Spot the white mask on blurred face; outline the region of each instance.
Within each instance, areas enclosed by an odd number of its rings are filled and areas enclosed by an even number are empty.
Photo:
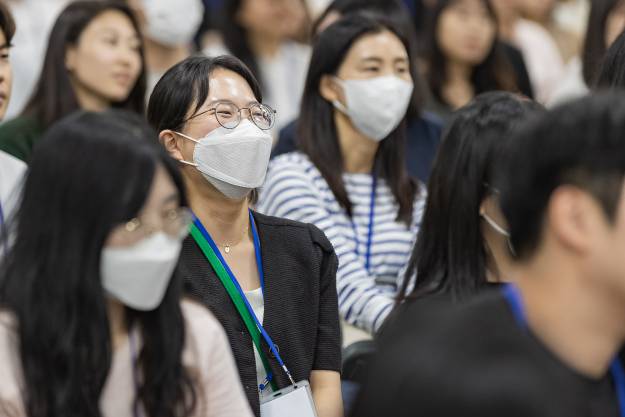
[[[337,100],[333,101],[334,106],[350,118],[354,127],[367,137],[378,142],[386,138],[400,123],[404,118],[412,96],[413,83],[394,76],[384,76],[369,79],[355,80],[347,80],[335,79],[343,88],[346,101],[346,107]]]
[[[146,36],[160,44],[172,47],[190,45],[201,24],[203,19],[204,7],[201,0],[142,0],[143,8],[147,23],[146,32]]]
[[[130,308],[143,311],[155,310],[161,303],[167,289],[178,260],[182,245],[182,240],[168,236],[165,232],[159,232],[131,246],[125,247],[105,247],[102,252],[101,259],[101,275],[102,285],[108,294]]]

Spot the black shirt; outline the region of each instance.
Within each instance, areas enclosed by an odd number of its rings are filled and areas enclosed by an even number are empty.
[[[263,270],[265,278],[263,326],[274,341],[286,365],[297,382],[309,378],[312,370],[340,371],[341,361],[341,347],[336,282],[337,258],[331,245],[323,233],[313,225],[275,218],[253,213],[258,230],[261,247]],[[179,268],[185,282],[185,292],[208,307],[221,323],[228,337],[247,397],[256,415],[260,415],[259,397],[252,339],[229,296],[212,268],[193,239],[189,237],[184,241]],[[279,388],[289,386],[288,379],[263,341],[263,348]]]
[[[406,167],[408,172],[412,177],[421,181],[427,183],[435,156],[441,139],[442,127],[442,120],[433,114],[425,112],[420,117],[414,120],[409,120],[407,126],[406,139]],[[297,122],[296,120],[283,128],[280,132],[278,141],[272,152],[272,158],[285,153],[293,152],[298,150],[297,143],[297,134],[296,130]]]
[[[386,415],[401,416],[471,416],[618,417],[619,413],[615,391],[610,378],[595,380],[585,377],[565,365],[528,331],[519,327],[506,301],[499,292],[482,295],[470,303],[455,305],[439,300],[418,300],[402,306],[394,321],[384,331],[379,341],[380,349],[365,383],[356,402],[352,416],[364,417]]]

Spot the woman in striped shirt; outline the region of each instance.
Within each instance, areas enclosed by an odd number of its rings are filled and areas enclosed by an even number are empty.
[[[407,174],[405,163],[405,115],[413,90],[414,61],[407,42],[393,24],[383,19],[356,15],[347,17],[330,26],[317,38],[306,83],[299,122],[299,152],[285,154],[273,160],[263,187],[258,208],[263,213],[314,224],[323,230],[333,245],[339,259],[337,283],[341,315],[349,323],[370,332],[375,332],[393,307],[398,281],[409,259],[412,244],[420,223],[425,197],[424,188]]]

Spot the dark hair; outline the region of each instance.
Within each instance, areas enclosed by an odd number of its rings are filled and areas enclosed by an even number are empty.
[[[590,2],[591,6],[582,55],[583,71],[583,77],[587,85],[590,86],[594,84],[599,67],[605,55],[607,48],[605,36],[607,19],[612,11],[622,0],[594,0]]]
[[[16,28],[15,22],[13,17],[7,6],[2,2],[0,0],[0,29],[3,33],[6,39],[6,43],[9,47],[15,34]]]
[[[625,95],[616,91],[591,96],[555,109],[522,129],[511,144],[509,155],[504,158],[499,168],[500,205],[508,222],[512,243],[518,259],[529,259],[538,248],[542,237],[544,218],[551,196],[556,189],[565,184],[576,186],[594,196],[609,220],[613,220],[620,200],[625,167],[625,142],[622,135],[625,130]]]
[[[337,12],[344,18],[350,15],[357,14],[367,16],[376,19],[382,17],[386,22],[391,22],[393,26],[402,37],[407,40],[409,54],[413,59],[420,53],[419,44],[413,21],[411,20],[409,11],[405,5],[399,0],[334,0],[317,19],[313,24],[312,28],[312,38],[315,39],[318,34],[319,25],[331,12]],[[410,120],[415,119],[420,117],[424,99],[427,93],[425,87],[425,83],[420,72],[416,70],[416,67],[412,67],[411,75],[414,83],[414,87],[411,102],[407,112],[407,118]]]
[[[300,150],[307,155],[323,176],[338,202],[351,218],[352,212],[352,204],[346,191],[342,176],[344,164],[334,119],[334,106],[320,95],[319,88],[323,76],[336,73],[352,45],[362,36],[389,30],[401,40],[409,55],[410,67],[414,65],[407,40],[400,34],[393,24],[380,18],[376,19],[361,15],[350,15],[333,24],[320,34],[315,43],[303,95],[300,116],[298,123],[298,137]],[[405,117],[401,124],[381,142],[375,157],[374,175],[385,178],[399,206],[397,219],[409,224],[412,222],[413,203],[419,187],[418,183],[409,176],[405,167],[406,122]]]
[[[494,92],[479,95],[469,104],[458,111],[443,137],[433,168],[428,186],[428,198],[419,233],[398,298],[415,298],[434,293],[450,294],[455,299],[461,299],[474,294],[487,283],[488,255],[481,229],[482,224],[479,213],[480,205],[491,194],[486,184],[493,184],[493,166],[501,157],[512,130],[541,108],[538,104],[510,93]],[[415,287],[407,297],[406,290],[416,274],[418,275]]]
[[[31,417],[71,416],[100,416],[99,402],[111,365],[113,350],[108,318],[105,292],[101,284],[100,267],[101,253],[107,238],[114,227],[137,216],[148,196],[157,166],[163,166],[177,187],[181,205],[186,205],[184,186],[175,164],[156,142],[155,133],[137,116],[112,110],[104,113],[81,113],[70,116],[52,127],[36,147],[14,223],[16,239],[0,269],[0,299],[2,306],[16,317],[24,385],[24,399],[26,414]],[[175,272],[160,307],[147,313],[125,308],[128,327],[138,324],[144,342],[138,361],[143,376],[136,400],[144,404],[148,416],[189,416],[196,404],[194,384],[181,359],[185,340],[185,327],[180,305],[182,282]]]
[[[176,131],[183,130],[189,109],[193,108],[192,114],[196,113],[205,102],[209,94],[209,80],[214,70],[220,68],[229,70],[236,73],[246,80],[258,102],[262,102],[262,94],[260,86],[250,69],[242,62],[233,56],[224,55],[219,57],[192,56],[182,61],[169,69],[157,83],[150,97],[147,113],[148,120],[152,127],[159,132],[169,129]],[[254,189],[249,198],[252,205],[258,200],[258,192]]]
[[[601,65],[595,85],[595,88],[625,88],[625,33],[623,31],[610,47]]]
[[[111,10],[119,11],[129,18],[137,34],[141,33],[136,17],[127,4],[121,0],[82,0],[69,3],[57,19],[51,31],[41,74],[35,90],[24,111],[25,115],[33,116],[45,129],[58,120],[71,113],[81,108],[75,94],[65,62],[68,48],[77,44],[82,33],[89,24],[102,13]],[[143,43],[142,42],[139,51],[142,66],[141,73],[128,97],[122,102],[112,103],[112,107],[121,108],[143,114],[145,107],[146,79]]]
[[[236,73],[246,80],[258,102],[262,102],[262,93],[258,82],[250,70],[238,58],[226,55],[215,57],[208,57],[199,55],[187,58],[169,69],[157,83],[150,97],[148,105],[147,116],[149,122],[153,128],[160,132],[167,129],[174,130],[183,130],[189,109],[193,108],[192,113],[196,113],[208,98],[209,92],[209,80],[214,70],[221,68],[229,70]]]
[[[482,93],[495,90],[501,90],[513,92],[518,92],[517,80],[512,67],[504,53],[497,34],[487,56],[482,63],[475,66],[470,80],[473,86],[476,95]],[[447,80],[447,59],[439,43],[437,34],[440,17],[447,8],[455,4],[459,0],[438,0],[432,11],[426,38],[427,48],[425,54],[427,65],[426,78],[432,95],[441,103],[448,104],[442,93],[443,88]],[[497,25],[497,16],[490,0],[481,0],[485,6],[492,21]]]

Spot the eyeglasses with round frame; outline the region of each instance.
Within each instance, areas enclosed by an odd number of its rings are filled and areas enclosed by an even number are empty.
[[[136,242],[148,237],[154,233],[161,231],[173,238],[179,239],[183,239],[188,235],[193,218],[189,209],[185,207],[179,207],[165,212],[161,227],[155,227],[143,221],[137,217],[129,220],[125,223],[121,224],[117,230],[123,235],[126,241],[132,242]]]
[[[197,117],[208,113],[214,115],[219,124],[226,129],[234,129],[239,125],[242,119],[241,112],[246,109],[248,113],[247,118],[259,128],[262,130],[270,130],[274,125],[277,112],[269,106],[261,103],[254,103],[244,108],[240,108],[233,103],[228,101],[215,102],[215,106],[191,116],[183,121],[183,124]]]

